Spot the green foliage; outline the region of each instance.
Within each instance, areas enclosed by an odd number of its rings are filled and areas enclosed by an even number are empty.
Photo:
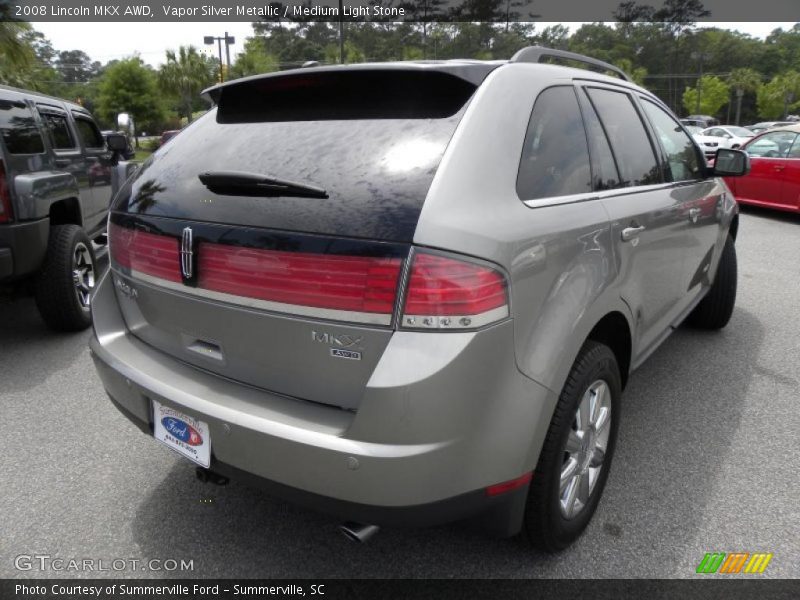
[[[784,118],[790,111],[800,107],[800,74],[796,71],[788,71],[773,78],[770,82],[760,86],[757,93],[757,104],[760,115],[766,119],[777,119]]]
[[[156,73],[144,64],[140,58],[132,57],[115,63],[106,69],[101,78],[96,110],[99,116],[107,123],[112,124],[116,122],[116,115],[122,112],[126,112],[132,115],[138,131],[159,131],[165,115],[162,96],[158,86]]]
[[[231,68],[229,75],[229,79],[233,79],[270,72],[277,70],[279,65],[279,59],[276,55],[268,53],[264,44],[264,38],[260,36],[247,38],[244,45],[244,50],[237,58]]]
[[[635,67],[632,61],[626,58],[624,58],[616,61],[615,65],[621,69],[637,84],[644,87],[644,82],[647,75],[647,70],[642,67]]]
[[[0,21],[0,83],[23,87],[29,86],[31,82],[30,71],[35,62],[35,53],[31,44],[25,39],[25,35],[32,29],[28,23]]]
[[[699,81],[695,88],[686,88],[682,98],[684,108],[687,112],[692,113],[710,115],[715,116],[720,110],[729,100],[729,86],[716,76],[703,76]],[[700,95],[699,108],[698,107],[698,94]]]
[[[181,46],[177,53],[169,49],[166,53],[166,61],[160,68],[158,74],[158,82],[160,89],[177,100],[179,114],[186,116],[189,122],[191,121],[195,101],[201,91],[213,84],[215,67],[214,62],[199,54],[196,48],[191,45],[187,47]]]

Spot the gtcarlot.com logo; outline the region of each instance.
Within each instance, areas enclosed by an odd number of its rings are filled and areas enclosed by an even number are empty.
[[[194,571],[194,561],[181,559],[153,559],[119,558],[108,559],[98,558],[69,558],[40,554],[22,554],[15,557],[14,565],[17,570],[22,571],[89,572],[126,571]]]
[[[724,574],[758,574],[763,573],[766,569],[773,556],[773,553],[755,553],[739,552],[731,553],[718,552],[714,553],[706,553],[695,571],[702,574],[711,574],[715,573]]]

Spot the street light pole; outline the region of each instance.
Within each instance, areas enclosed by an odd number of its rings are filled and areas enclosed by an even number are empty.
[[[697,86],[696,111],[695,109],[696,114],[700,114],[700,109],[702,90],[703,65],[703,61],[708,58],[710,58],[710,55],[699,51],[691,53],[691,58],[699,60],[699,76],[697,82]]]
[[[226,58],[228,70],[230,70],[230,57],[229,46],[235,44],[235,37],[229,36],[227,30],[224,36],[204,36],[204,45],[213,45],[216,40],[218,46],[219,68],[219,77],[220,83],[224,82],[224,77],[222,53],[222,44],[224,40],[225,46]]]
[[[339,63],[344,65],[344,42],[343,19],[343,0],[339,0]]]
[[[225,39],[226,61],[228,72],[230,72],[231,63],[230,62],[230,54],[229,47],[230,49],[230,44],[234,43],[234,38],[228,36],[228,32],[226,30],[225,35]],[[230,43],[228,42],[230,38]]]

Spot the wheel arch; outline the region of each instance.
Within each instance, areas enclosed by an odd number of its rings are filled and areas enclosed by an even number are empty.
[[[56,201],[50,205],[49,216],[51,225],[64,225],[71,224],[83,227],[83,222],[80,204],[77,198],[73,197]]]
[[[630,369],[632,349],[632,339],[630,327],[628,321],[620,311],[614,311],[608,313],[600,319],[587,336],[587,340],[591,340],[608,346],[615,355],[619,368],[623,390],[627,383]]]
[[[737,213],[732,217],[729,229],[729,233],[735,242],[737,237],[739,225],[739,214]]]

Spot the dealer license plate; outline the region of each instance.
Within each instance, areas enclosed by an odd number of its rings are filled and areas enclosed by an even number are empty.
[[[210,437],[208,424],[202,421],[197,420],[170,407],[161,404],[153,399],[154,431],[154,437],[165,445],[187,458],[206,468],[210,467]]]

